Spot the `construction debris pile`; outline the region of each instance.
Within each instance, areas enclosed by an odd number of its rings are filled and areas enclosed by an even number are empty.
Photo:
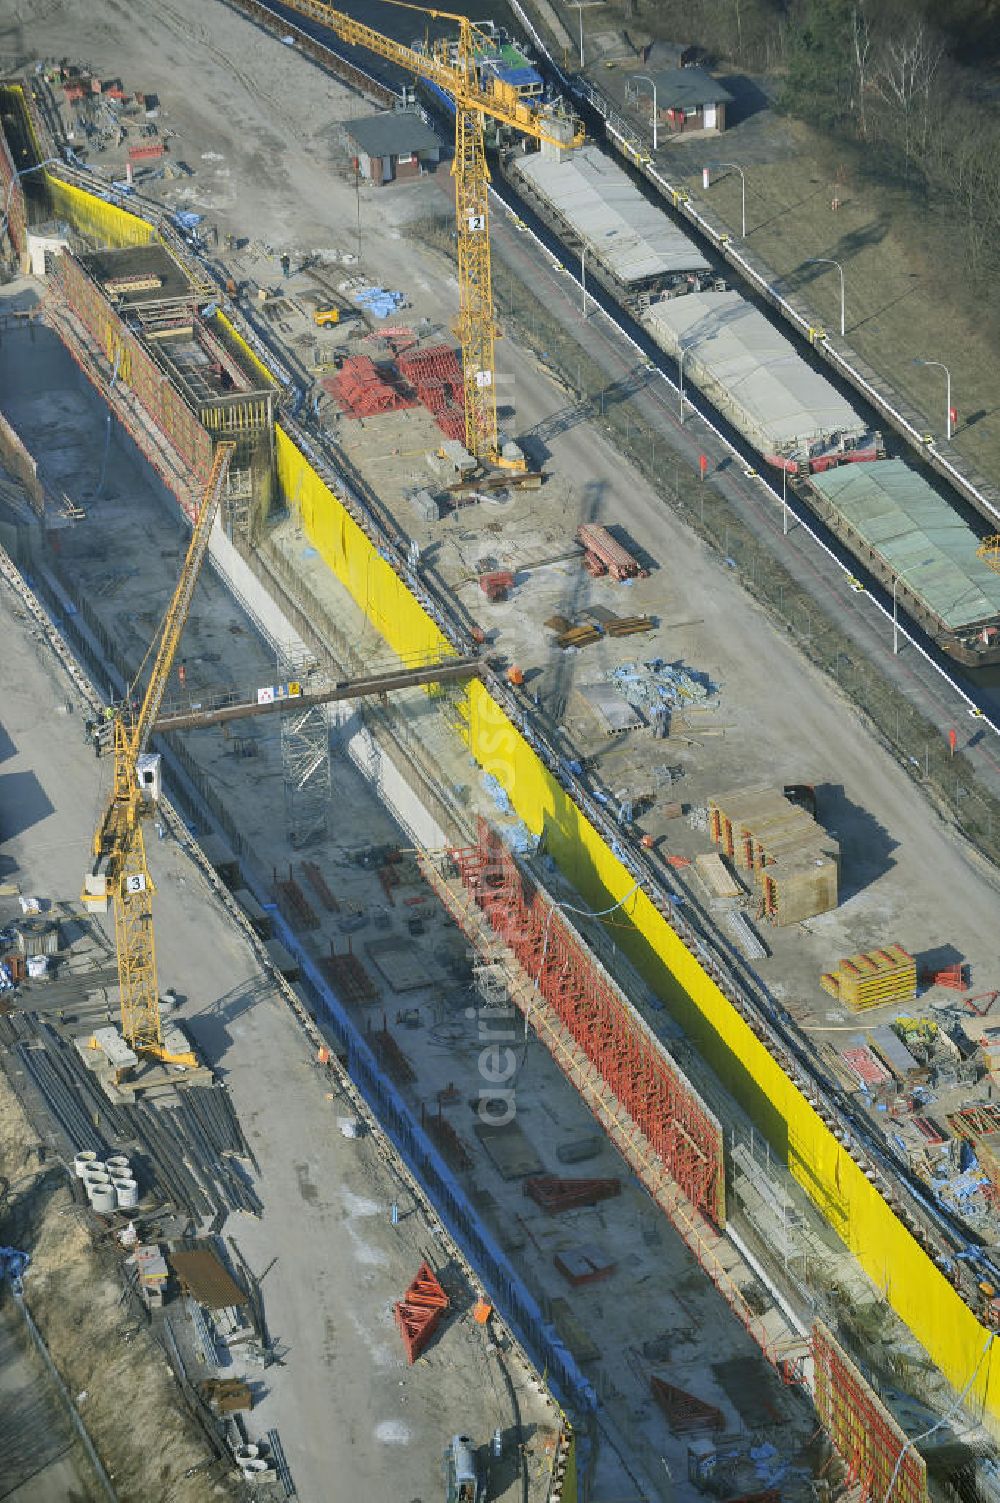
[[[781,790],[755,786],[708,799],[710,837],[737,866],[752,873],[762,892],[762,914],[778,925],[792,924],[835,908],[838,902],[839,846],[806,809],[791,801]]]
[[[678,662],[671,664],[657,657],[641,664],[627,663],[608,670],[605,677],[632,708],[663,734],[667,732],[671,714],[696,705],[705,708],[717,704],[718,691],[706,675],[693,672]]]
[[[167,150],[168,132],[162,132],[159,125],[160,107],[158,96],[140,91],[127,93],[118,77],[102,78],[89,67],[64,60],[44,69],[45,81],[60,90],[73,113],[73,130],[77,154],[82,157],[89,151],[100,154],[126,146],[126,183],[132,183],[132,167],[160,162]],[[160,169],[149,175],[168,175]]]

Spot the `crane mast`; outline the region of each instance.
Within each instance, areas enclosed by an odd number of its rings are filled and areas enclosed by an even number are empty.
[[[127,705],[116,711],[113,724],[113,784],[111,796],[93,843],[94,862],[81,898],[85,906],[105,908],[108,896],[113,902],[123,1038],[133,1051],[194,1064],[193,1057],[169,1055],[163,1046],[152,912],[153,884],[148,870],[140,817],[144,801],[137,766],[156,721],[222,497],[234,443],[218,444],[181,574],[161,629],[159,644],[142,705],[134,718]]]
[[[458,43],[434,42],[426,53],[397,42],[320,0],[283,0],[287,8],[321,23],[348,45],[362,47],[446,92],[455,102],[455,149],[452,171],[455,180],[458,265],[460,304],[456,331],[462,350],[467,449],[481,462],[503,466],[498,433],[494,351],[495,329],[490,252],[488,192],[490,176],[486,160],[484,121],[488,116],[537,140],[564,148],[580,145],[584,135],[577,121],[569,125],[550,110],[483,87],[476,71],[476,39],[480,34],[468,17],[397,0],[386,3],[459,24]]]

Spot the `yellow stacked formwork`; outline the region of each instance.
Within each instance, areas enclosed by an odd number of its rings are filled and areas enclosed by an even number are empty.
[[[856,1011],[869,1010],[891,1002],[898,1003],[915,998],[917,987],[916,959],[895,942],[888,946],[841,960],[836,971],[821,976],[822,988]]]
[[[802,807],[792,804],[779,789],[758,785],[711,798],[708,803],[710,832],[714,842],[742,869],[753,872],[762,892],[764,914],[778,925],[792,924],[838,906],[839,849],[836,843]]]

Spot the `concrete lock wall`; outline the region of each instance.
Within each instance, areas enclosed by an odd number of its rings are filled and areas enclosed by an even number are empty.
[[[943,1275],[648,897],[639,890],[624,905],[631,928],[617,927],[615,939],[699,1047],[720,1078],[766,1134],[803,1188],[918,1340],[957,1389],[969,1388],[969,1401],[1000,1434],[1000,1357],[990,1335]],[[474,680],[468,692],[467,742],[476,762],[500,781],[518,815],[543,844],[578,891],[596,909],[621,900],[634,886],[634,879],[482,684]],[[305,533],[331,569],[392,648],[405,658],[450,650],[443,634],[293,443],[278,428],[278,471],[285,500],[300,507]]]

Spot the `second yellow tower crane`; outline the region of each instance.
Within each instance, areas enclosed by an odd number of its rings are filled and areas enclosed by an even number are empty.
[[[398,0],[385,0],[388,4],[458,24],[458,40],[433,42],[426,52],[401,44],[319,0],[282,0],[285,7],[317,21],[349,45],[363,47],[445,92],[455,103],[455,152],[452,170],[455,181],[460,308],[456,332],[462,349],[467,449],[484,464],[503,465],[498,432],[494,350],[495,331],[489,229],[489,175],[485,147],[485,120],[487,116],[536,140],[562,148],[578,146],[584,139],[579,121],[559,115],[551,106],[525,101],[496,83],[487,88],[480,80],[476,59],[490,41],[467,17]]]

